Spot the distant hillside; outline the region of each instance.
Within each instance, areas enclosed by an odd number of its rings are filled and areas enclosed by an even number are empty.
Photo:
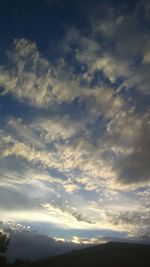
[[[86,267],[92,267],[96,266],[105,267],[126,267],[130,266],[135,267],[150,267],[150,245],[132,244],[128,243],[111,242],[101,245],[97,245],[92,247],[80,250],[76,250],[66,254],[53,257],[26,265],[24,266],[27,267],[81,267],[79,266]]]

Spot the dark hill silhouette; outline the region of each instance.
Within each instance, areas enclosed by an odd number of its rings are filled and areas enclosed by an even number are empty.
[[[79,250],[75,250],[69,253],[49,258],[39,261],[31,263],[23,266],[27,267],[81,267],[79,266],[86,267],[98,267],[96,266],[103,267],[150,267],[150,245],[136,244],[128,243],[112,242],[108,243],[94,246]]]

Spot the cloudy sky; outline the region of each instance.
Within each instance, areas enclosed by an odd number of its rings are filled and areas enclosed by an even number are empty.
[[[117,1],[113,0],[105,1],[92,0],[80,1],[59,0],[23,1],[2,1],[0,11],[0,220],[4,223],[29,226],[36,230],[39,234],[79,242],[83,240],[95,240],[100,237],[136,239],[143,238],[149,238],[150,232],[150,90],[150,1]]]

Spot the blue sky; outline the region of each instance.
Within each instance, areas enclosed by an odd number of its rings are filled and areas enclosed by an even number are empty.
[[[150,189],[150,105],[150,74],[150,6],[149,1],[129,1],[68,1],[59,0],[55,1],[45,0],[41,1],[6,1],[1,4],[0,19],[0,220],[5,224],[11,221],[17,225],[27,225],[33,227],[38,233],[71,240],[82,243],[82,238],[91,239],[95,242],[108,238],[121,238],[136,239],[149,238],[150,209],[149,205]]]

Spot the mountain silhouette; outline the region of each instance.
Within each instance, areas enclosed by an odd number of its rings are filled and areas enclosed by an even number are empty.
[[[79,266],[88,267],[98,267],[96,266],[103,267],[150,267],[150,245],[136,244],[130,243],[111,242],[86,248],[79,250],[74,250],[68,253],[61,255],[52,257],[25,265],[23,266],[28,267],[81,267]]]

